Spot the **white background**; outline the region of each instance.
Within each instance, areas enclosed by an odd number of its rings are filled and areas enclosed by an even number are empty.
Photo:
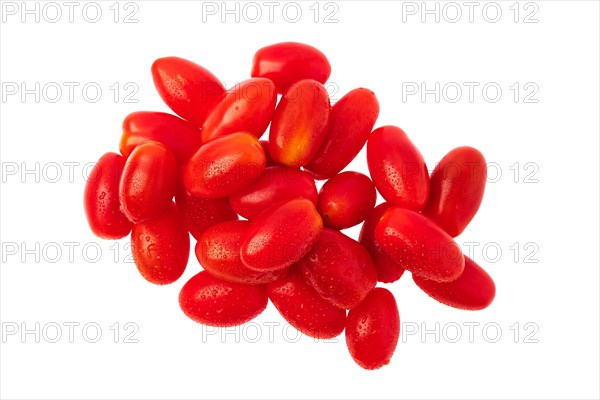
[[[131,7],[120,4],[117,24],[112,1],[98,3],[103,14],[96,24],[82,17],[83,1],[74,9],[73,22],[69,22],[68,7],[58,1],[63,18],[52,24],[56,11],[39,2],[40,22],[31,14],[21,23],[21,1],[14,16],[4,1],[0,35],[2,98],[0,119],[2,171],[1,211],[2,259],[0,292],[2,325],[0,395],[5,398],[202,398],[206,397],[469,398],[599,398],[599,350],[598,165],[599,131],[599,3],[542,1],[514,6],[514,2],[478,3],[469,22],[469,7],[461,3],[438,3],[439,23],[433,14],[421,19],[422,3],[338,1],[327,7],[322,3],[316,24],[313,2],[297,2],[303,14],[296,24],[285,20],[281,1],[269,22],[268,6],[259,1],[263,19],[251,24],[256,12],[239,3],[240,22],[231,14],[221,23],[222,2],[216,2],[217,15],[204,14],[202,2],[135,1]],[[498,288],[496,301],[487,310],[471,313],[444,307],[417,290],[409,274],[388,287],[396,295],[405,332],[390,365],[376,371],[365,371],[354,364],[347,352],[342,335],[337,342],[316,342],[287,328],[272,305],[249,326],[227,331],[208,330],[184,317],[176,301],[180,287],[201,268],[193,255],[183,279],[165,288],[146,283],[126,257],[127,238],[117,243],[97,240],[90,232],[83,213],[84,166],[108,151],[117,151],[121,122],[127,113],[138,110],[167,110],[153,88],[149,67],[155,58],[172,55],[188,58],[212,70],[229,86],[248,77],[254,51],[265,45],[290,39],[315,45],[327,54],[333,67],[329,88],[339,88],[333,99],[360,85],[375,90],[382,107],[377,125],[394,124],[403,128],[420,148],[430,168],[451,148],[464,144],[479,148],[494,166],[481,209],[458,243],[479,242],[472,255],[493,276]],[[430,90],[440,83],[440,99],[405,93],[424,82]],[[84,99],[81,88],[88,83],[102,87],[102,94],[96,103],[93,88]],[[361,153],[348,169],[366,172],[365,154]],[[21,98],[21,83],[32,89],[40,83],[39,103],[33,93]],[[503,90],[497,103],[492,88],[485,99],[481,88],[488,83]],[[452,103],[456,84],[463,88],[462,99]],[[65,82],[77,82],[72,103]],[[465,82],[477,83],[472,103]],[[138,23],[124,23],[123,18],[133,10]],[[56,84],[63,88],[62,98],[53,104]],[[139,103],[124,102],[132,87],[140,90],[131,97]],[[325,15],[337,10],[334,23],[324,23]],[[38,322],[39,339],[34,333],[21,336],[23,328],[35,331]],[[94,326],[103,329],[97,343],[89,343],[96,335]],[[68,323],[77,323],[70,343]],[[452,24],[458,5],[463,18]],[[497,7],[503,12],[498,21],[492,24]],[[278,323],[269,339],[268,323]],[[475,323],[470,344],[468,322]],[[289,21],[295,17],[294,9],[287,8]],[[94,9],[87,8],[87,19],[94,18]],[[58,325],[63,335],[54,344]],[[459,326],[462,337],[452,344]],[[521,90],[515,100],[515,81]],[[434,332],[421,336],[423,328]],[[356,238],[358,229],[347,232]]]

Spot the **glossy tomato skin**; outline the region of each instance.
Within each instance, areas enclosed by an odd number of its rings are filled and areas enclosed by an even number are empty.
[[[251,320],[263,312],[267,305],[268,299],[264,285],[247,285],[226,281],[212,276],[207,271],[202,271],[190,279],[181,289],[179,297],[179,303],[182,310],[188,317],[196,322],[217,327],[225,327],[241,325]]]
[[[199,238],[195,248],[196,257],[203,268],[214,276],[227,281],[252,285],[259,285],[271,282],[279,278],[285,274],[288,270],[270,271],[261,272],[248,269],[242,262],[240,256],[240,251],[241,243],[250,225],[247,220],[225,222],[215,225],[205,230]]]
[[[267,167],[262,175],[254,182],[243,189],[230,196],[230,203],[233,209],[241,216],[248,219],[253,219],[266,209],[275,203],[290,200],[296,198],[305,198],[311,201],[316,205],[318,196],[314,180],[310,174],[299,169],[280,166]]]
[[[375,229],[379,221],[383,215],[392,205],[388,203],[382,203],[373,210],[365,221],[361,229],[359,237],[359,242],[366,248],[370,255],[377,271],[377,279],[379,282],[390,283],[399,280],[405,271],[403,267],[392,259],[388,254],[384,252],[375,237]]]
[[[149,221],[133,225],[131,237],[132,254],[136,265],[142,276],[149,282],[160,285],[173,283],[180,278],[186,267],[189,258],[190,244],[189,235],[177,211],[175,204],[171,203],[161,215]]]
[[[391,207],[381,217],[375,229],[375,238],[382,248],[393,260],[404,268],[421,277],[439,282],[450,282],[455,280],[462,274],[464,267],[464,257],[457,243],[447,234],[430,220],[418,213],[397,207]]]
[[[227,91],[222,101],[216,105],[202,126],[202,142],[206,143],[217,138],[241,131],[249,132],[258,138],[262,136],[270,122],[276,105],[277,95],[273,84],[270,80],[262,78],[254,78],[242,82]]]
[[[346,311],[335,306],[324,300],[304,279],[298,272],[294,271],[286,276],[267,285],[267,291],[269,298],[283,317],[299,331],[311,337],[323,339],[335,338],[344,330],[346,319]]]
[[[302,43],[290,42],[283,42],[261,48],[255,53],[252,65],[251,76],[268,78],[274,82],[279,92],[282,93],[292,84],[301,80],[308,79],[312,79],[323,84],[327,81],[331,73],[331,67],[329,62],[325,55],[319,50],[311,46]]]
[[[400,317],[396,302],[392,293],[383,288],[376,288],[357,306],[349,311],[346,324],[346,342],[349,352],[356,363],[363,368],[370,370],[377,369],[389,363],[398,343],[400,331]]]
[[[426,164],[420,152],[412,143],[404,131],[394,126],[384,126],[375,130],[369,137],[367,145],[367,159],[369,171],[376,188],[385,200],[397,206],[416,211],[423,210],[429,195],[429,176]]]
[[[328,134],[324,142],[308,165],[305,168],[312,173],[316,179],[322,180],[330,178],[342,171],[357,155],[366,143],[378,117],[380,109],[378,101],[375,95],[370,89],[360,88],[350,91],[332,106],[329,118]]]
[[[203,198],[219,198],[226,197],[244,188],[259,178],[265,168],[266,161],[264,153],[256,137],[246,132],[240,132],[216,139],[202,146],[192,157],[186,165],[183,172],[184,187],[190,195]]]
[[[103,155],[96,164],[86,183],[84,194],[84,208],[89,226],[94,234],[99,237],[105,239],[119,239],[126,236],[131,230],[132,224],[120,210],[119,193],[119,183],[125,164],[125,158],[115,153],[110,152]]]
[[[177,184],[177,162],[172,152],[158,142],[148,141],[136,147],[127,160],[120,180],[120,197],[121,209],[128,219],[135,223],[146,221],[159,215],[166,209],[174,196]]]
[[[155,141],[160,143],[173,152],[179,164],[184,164],[197,150],[201,144],[201,138],[200,131],[196,126],[189,122],[170,114],[159,112],[140,111],[129,114],[123,122],[123,131],[119,146],[121,154],[127,158],[137,146],[148,141]]]
[[[274,113],[269,136],[269,151],[273,159],[280,164],[298,168],[309,163],[319,149],[326,138],[330,107],[330,101],[327,91],[319,82],[312,80],[303,80],[294,84],[285,92]]]
[[[188,230],[197,240],[204,231],[214,225],[227,221],[233,221],[238,219],[238,216],[230,206],[228,198],[205,199],[193,196],[188,193],[181,182],[178,188],[175,199],[180,214]]]
[[[371,180],[366,175],[356,172],[348,171],[339,174],[330,179],[324,184],[319,193],[318,202],[318,210],[323,219],[325,226],[339,230],[349,228],[365,220],[375,206],[377,193]]]
[[[241,252],[241,260],[248,268],[258,271],[273,271],[287,268],[302,258],[311,248],[318,239],[323,227],[322,220],[317,211],[314,204],[309,200],[300,198],[273,205],[254,219],[242,243]]]
[[[476,263],[465,255],[465,262],[464,270],[460,277],[453,282],[441,283],[425,279],[419,276],[413,275],[414,282],[426,293],[432,298],[444,304],[455,308],[467,310],[480,310],[489,306],[495,297],[496,289],[494,282],[490,276]]]
[[[343,234],[335,230],[325,228],[316,243],[307,255],[298,262],[298,266],[307,281],[325,300],[342,309],[351,309],[361,302],[370,291],[375,287],[377,278],[376,271],[368,253],[360,244]]]
[[[435,167],[430,178],[431,184],[429,199],[422,213],[435,222],[451,236],[455,237],[462,233],[479,209],[483,198],[487,176],[487,166],[485,158],[479,151],[471,147],[464,146],[451,150]]]
[[[205,68],[190,61],[179,57],[164,57],[156,60],[151,67],[152,76],[156,89],[163,100],[176,114],[200,128],[211,110],[220,102],[223,97],[225,90],[218,78]]]

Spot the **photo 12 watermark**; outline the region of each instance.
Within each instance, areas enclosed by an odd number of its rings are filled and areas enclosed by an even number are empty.
[[[1,103],[47,103],[51,104],[60,103],[89,103],[93,104],[101,102],[126,103],[136,104],[140,101],[137,96],[140,89],[139,83],[133,82],[121,82],[101,83],[92,81],[84,82],[78,82],[74,81],[66,82],[26,82],[6,81],[1,83],[0,94]]]
[[[3,241],[0,246],[0,258],[7,267],[12,263],[21,264],[48,264],[52,265],[61,264],[96,264],[100,262],[117,264],[124,263],[134,263],[132,252],[132,244],[128,241],[98,241],[65,241],[61,242],[53,241]]]
[[[493,104],[497,103],[536,104],[540,102],[539,94],[540,90],[539,84],[533,81],[504,83],[492,81],[483,82],[473,81],[458,81],[444,82],[437,81],[419,82],[401,82],[401,103],[446,103],[450,104],[481,103]]]
[[[315,24],[336,24],[340,22],[340,9],[343,2],[337,1],[288,1],[284,2],[276,1],[201,1],[201,23],[248,23],[252,24],[259,23],[276,23],[283,22],[293,24],[301,22],[311,22]]]
[[[444,23],[448,24],[467,23],[471,24],[480,22],[490,24],[494,24],[504,21],[520,24],[535,24],[539,23],[540,4],[536,2],[508,1],[490,1],[486,2],[474,1],[402,1],[401,6],[401,19],[402,23],[416,22],[421,23]]]
[[[0,1],[1,23],[6,24],[18,23],[22,24],[33,23],[55,24],[66,23],[72,24],[80,22],[94,24],[105,21],[112,22],[116,24],[139,24],[140,2],[130,1],[27,1]]]
[[[529,344],[536,344],[540,342],[537,336],[540,330],[539,324],[535,322],[516,322],[508,324],[504,324],[492,321],[487,322],[448,322],[442,323],[438,322],[432,323],[402,322],[401,327],[401,334],[400,341],[403,343],[411,342],[430,343],[447,343],[451,344],[458,343],[486,343],[493,344],[501,342],[507,342]]]
[[[71,343],[87,343],[92,344],[106,342],[129,344],[135,344],[139,343],[138,335],[140,328],[136,322],[114,322],[109,324],[90,321],[83,322],[67,321],[59,322],[55,321],[43,322],[6,321],[1,323],[1,342],[4,344],[19,343],[23,344],[30,343]]]

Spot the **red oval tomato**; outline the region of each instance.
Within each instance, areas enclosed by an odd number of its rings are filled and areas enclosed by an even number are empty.
[[[179,184],[175,199],[179,212],[188,230],[194,238],[198,239],[203,232],[210,227],[223,222],[237,220],[238,216],[230,206],[228,198],[205,199],[190,195],[184,188],[182,183]]]
[[[261,285],[247,285],[225,281],[212,276],[205,270],[192,277],[182,288],[179,297],[179,303],[182,310],[190,319],[202,324],[219,327],[224,327],[240,325],[249,321],[256,317],[266,308],[268,301],[265,287]]]
[[[139,271],[146,280],[152,283],[161,285],[173,283],[183,274],[189,258],[190,242],[189,235],[177,211],[175,204],[171,202],[166,211],[158,217],[146,222],[135,224],[132,229],[131,242],[133,259]]]
[[[370,255],[377,271],[377,278],[379,282],[389,283],[397,281],[403,274],[405,270],[402,266],[394,261],[390,256],[385,253],[375,238],[375,229],[379,221],[383,215],[392,205],[388,203],[382,203],[373,210],[365,221],[361,229],[359,237],[359,242],[366,248]]]
[[[132,113],[127,116],[123,123],[123,132],[120,142],[120,151],[123,156],[128,157],[137,146],[148,141],[154,141],[159,142],[172,151],[179,163],[183,163],[189,159],[197,150],[201,144],[201,139],[200,130],[194,125],[184,120],[170,114],[159,112],[150,112],[142,111]]]
[[[346,324],[346,342],[349,352],[356,363],[363,368],[370,370],[377,369],[389,363],[398,343],[400,328],[400,318],[394,295],[384,288],[376,288],[356,307],[349,311]]]
[[[131,230],[132,224],[120,210],[119,193],[119,183],[125,164],[125,158],[117,154],[109,152],[102,156],[95,166],[86,183],[84,194],[84,207],[88,223],[93,233],[100,238],[109,239],[118,239],[127,235]]]
[[[167,208],[175,193],[177,178],[177,164],[173,153],[160,143],[148,141],[136,147],[129,157],[124,168],[120,183],[120,197],[121,209],[128,219],[135,223],[146,221],[157,216]]]
[[[287,202],[276,204],[266,210],[254,219],[242,243],[241,252],[241,260],[248,268],[258,271],[271,271],[286,268],[293,264],[305,255],[317,240],[323,228],[322,220],[312,202],[306,199],[295,199]]]
[[[332,106],[329,118],[328,136],[311,161],[305,168],[313,174],[316,179],[329,179],[344,169],[356,156],[364,146],[374,126],[379,114],[379,103],[374,93],[370,90],[361,88],[350,91]]]
[[[377,278],[375,269],[368,253],[359,243],[339,232],[331,229],[325,228],[316,243],[304,258],[298,262],[298,266],[306,279],[321,296],[332,304],[340,308],[351,309],[363,300],[366,295],[375,287]]]
[[[460,277],[453,282],[441,283],[425,279],[419,276],[413,275],[414,282],[426,293],[432,298],[446,305],[457,308],[467,310],[480,310],[486,308],[491,304],[495,296],[496,288],[493,280],[482,268],[469,258],[464,255],[465,263],[464,270]]]
[[[395,262],[416,275],[439,282],[450,282],[455,280],[462,274],[464,266],[464,257],[459,247],[453,239],[430,220],[415,212],[397,207],[391,207],[380,219],[375,229],[375,238],[382,248]]]
[[[269,136],[269,152],[276,162],[292,167],[298,167],[308,164],[321,146],[327,135],[327,127],[330,109],[330,101],[327,91],[319,82],[312,80],[302,80],[292,85],[284,94],[274,113]]]
[[[267,292],[270,299],[282,316],[299,331],[311,337],[325,339],[337,337],[345,328],[346,311],[327,302],[311,287],[305,281],[296,271],[267,285]]]
[[[429,193],[429,176],[426,164],[420,152],[412,143],[403,130],[394,126],[385,126],[377,129],[370,135],[367,145],[367,160],[370,173],[376,188],[385,200],[397,206],[416,211],[420,211],[426,204]]]
[[[338,230],[349,228],[362,222],[374,208],[377,194],[374,186],[371,180],[365,175],[357,172],[348,171],[339,174],[330,179],[324,184],[319,193],[317,208],[323,219],[324,225]]]
[[[431,187],[429,199],[422,213],[435,222],[451,236],[455,237],[462,233],[477,212],[483,199],[487,176],[487,166],[483,155],[476,149],[464,146],[454,149],[447,154],[434,169],[431,176]]]
[[[205,230],[199,238],[195,248],[196,257],[203,268],[214,276],[227,281],[253,285],[269,283],[279,278],[287,272],[287,270],[271,271],[254,271],[247,268],[242,262],[240,256],[240,250],[241,244],[250,226],[249,221],[230,221],[215,225]]]
[[[317,200],[317,190],[314,181],[309,173],[297,169],[280,166],[265,168],[265,170],[259,179],[240,191],[230,196],[230,204],[237,213],[243,217],[248,219],[252,219],[272,205],[278,202],[290,200],[296,198],[305,198],[312,201],[316,206]]]
[[[244,81],[229,89],[223,99],[211,112],[202,126],[202,142],[206,143],[217,138],[241,131],[249,132],[258,138],[262,136],[270,122],[276,105],[277,95],[273,84],[270,80],[262,78],[255,78]]]
[[[207,198],[222,198],[242,189],[258,179],[264,170],[266,162],[265,156],[257,138],[248,133],[240,132],[216,139],[202,146],[189,161],[184,169],[183,176],[185,189],[193,196]]]
[[[202,126],[210,111],[220,102],[223,97],[225,90],[218,78],[205,68],[190,61],[179,57],[164,57],[156,60],[153,64],[151,70],[154,83],[159,94],[168,107],[181,117],[193,123],[198,127]]]
[[[312,79],[321,83],[325,83],[329,77],[331,72],[331,67],[329,61],[323,53],[314,47],[302,43],[290,42],[283,42],[261,48],[255,53],[252,65],[251,76],[268,78],[274,82],[279,92],[282,93],[292,84],[304,79]]]

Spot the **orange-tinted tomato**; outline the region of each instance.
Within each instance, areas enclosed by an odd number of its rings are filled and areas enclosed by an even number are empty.
[[[122,172],[125,165],[125,158],[115,153],[106,153],[99,160],[95,166],[86,183],[84,194],[84,207],[88,223],[93,233],[100,238],[109,239],[118,239],[127,235],[131,230],[132,224],[120,210],[119,193],[119,184]]]
[[[346,342],[349,352],[356,363],[363,368],[371,370],[379,368],[389,363],[398,343],[400,331],[400,318],[396,302],[392,293],[383,288],[376,288],[356,307],[349,311],[346,324]]]
[[[425,279],[419,276],[413,275],[414,282],[425,292],[434,299],[449,306],[466,310],[480,310],[489,306],[492,302],[495,296],[496,288],[493,280],[481,267],[468,257],[464,256],[465,260],[464,270],[460,277],[453,282],[441,283]]]
[[[329,118],[328,134],[323,144],[306,168],[319,180],[329,179],[341,171],[353,160],[363,147],[367,140],[379,115],[379,103],[374,93],[367,89],[359,88],[351,91],[344,96],[332,106]]]
[[[241,252],[241,260],[248,268],[258,271],[270,271],[282,269],[288,267],[300,259],[308,252],[319,237],[323,228],[322,220],[312,202],[306,199],[295,199],[287,202],[276,204],[266,210],[254,219],[242,243]]]
[[[368,253],[359,243],[337,231],[326,228],[321,234],[317,242],[310,251],[298,264],[300,270],[304,275],[306,279],[321,296],[332,304],[338,307],[348,309],[355,307],[375,287],[377,277],[375,269]]]
[[[381,217],[375,229],[375,238],[382,248],[395,262],[416,275],[439,282],[450,282],[455,280],[462,274],[464,266],[464,257],[459,247],[453,239],[430,220],[418,213],[397,207],[391,207]]]
[[[173,152],[179,163],[183,163],[189,159],[197,150],[200,146],[201,142],[200,130],[193,124],[170,114],[159,112],[150,112],[142,111],[132,113],[127,116],[123,123],[123,132],[121,137],[119,149],[122,155],[128,157],[137,146],[148,141],[157,141]]]
[[[264,170],[266,162],[265,156],[257,138],[248,133],[240,132],[216,139],[202,146],[189,161],[183,170],[184,188],[193,196],[207,198],[222,198],[242,189],[258,179]]]
[[[346,318],[346,311],[331,304],[322,298],[313,288],[309,286],[298,272],[294,272],[266,286],[269,298],[284,318],[299,331],[311,337],[325,339],[336,337],[344,330]]]
[[[223,97],[225,90],[218,78],[205,68],[190,61],[179,57],[166,57],[157,59],[153,64],[151,70],[155,86],[161,98],[176,114],[200,127],[201,127],[210,112]]]
[[[403,130],[394,126],[384,126],[375,130],[369,137],[367,145],[367,155],[368,167],[375,186],[384,199],[394,205],[416,211],[420,211],[426,204],[429,193],[429,176],[426,164],[420,152],[412,143]]]
[[[278,163],[293,167],[298,167],[308,164],[314,156],[326,138],[328,121],[330,110],[330,101],[327,91],[319,82],[312,80],[302,80],[292,85],[284,94],[274,113],[269,136],[269,151],[273,159]]]
[[[152,283],[162,285],[174,282],[183,274],[189,258],[190,242],[189,235],[177,211],[175,204],[171,202],[166,211],[158,217],[146,222],[135,224],[132,229],[131,244],[133,258],[138,269],[144,278]]]
[[[174,197],[177,180],[177,164],[174,154],[160,143],[149,141],[137,146],[129,157],[124,168],[120,183],[120,197],[121,209],[128,219],[135,223],[146,221],[157,216],[165,210]]]
[[[180,184],[175,198],[179,212],[188,230],[194,238],[198,239],[205,230],[214,225],[227,221],[233,221],[238,219],[238,216],[231,207],[228,198],[207,199],[191,196],[185,189],[182,184]]]
[[[431,176],[431,186],[429,199],[422,213],[435,222],[451,236],[455,237],[462,233],[477,212],[483,199],[487,176],[487,166],[483,155],[476,149],[464,146],[454,149],[447,154],[434,169]]]
[[[278,202],[290,200],[296,198],[305,198],[312,201],[316,206],[317,202],[317,191],[314,180],[310,174],[299,169],[280,166],[274,166],[265,169],[259,179],[240,191],[230,196],[230,204],[237,213],[243,217],[248,219],[252,219],[272,205]]]
[[[242,262],[240,256],[240,251],[241,243],[250,225],[249,221],[230,221],[215,225],[207,229],[198,239],[195,249],[196,257],[204,269],[214,276],[227,281],[253,285],[269,283],[279,278],[288,271],[284,269],[277,271],[254,271],[247,268]]]
[[[179,297],[179,303],[182,310],[190,319],[202,324],[219,327],[224,327],[240,325],[249,321],[256,317],[266,308],[268,301],[265,287],[261,285],[246,285],[222,280],[212,276],[205,270],[192,277],[182,288]]]
[[[290,42],[283,42],[264,47],[260,49],[255,53],[252,65],[251,76],[268,78],[274,82],[279,92],[282,93],[292,84],[304,79],[312,79],[324,84],[329,77],[331,72],[331,67],[329,61],[323,53],[314,47],[302,43]]]
[[[371,180],[365,175],[355,172],[348,171],[339,174],[327,181],[320,190],[318,200],[318,210],[322,217],[325,226],[337,229],[344,229],[349,228],[363,221],[374,208],[376,201],[376,190]]]
[[[241,82],[228,91],[223,99],[211,112],[202,126],[202,142],[206,143],[217,138],[241,131],[249,132],[258,138],[262,136],[270,122],[276,105],[277,95],[273,84],[270,80],[262,78],[255,78]]]
[[[377,271],[377,278],[379,282],[389,283],[397,281],[403,274],[405,270],[401,265],[397,263],[388,255],[383,250],[375,237],[375,229],[379,221],[383,215],[392,205],[388,203],[382,203],[374,209],[365,221],[360,232],[359,238],[359,242],[366,248],[370,255]]]

